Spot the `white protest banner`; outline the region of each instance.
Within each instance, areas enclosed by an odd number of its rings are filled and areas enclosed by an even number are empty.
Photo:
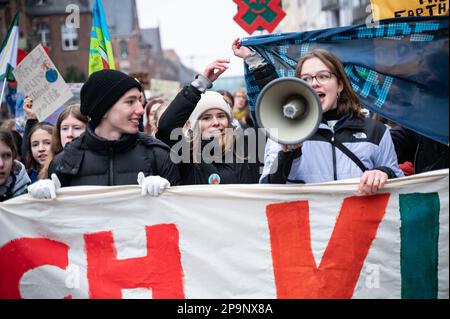
[[[13,71],[15,77],[21,88],[23,88],[25,94],[33,99],[33,109],[39,121],[43,121],[73,96],[72,92],[45,51],[41,44],[40,44],[22,60],[22,61]]]
[[[169,102],[172,101],[179,92],[181,88],[181,86],[180,82],[157,79],[151,79],[150,84],[150,88],[153,96],[161,96],[162,94],[162,98]]]
[[[356,196],[357,180],[313,185],[207,185],[172,187],[158,197],[141,196],[139,185],[110,187],[70,187],[59,190],[57,200],[34,200],[27,194],[0,204],[0,298],[218,298],[261,299],[284,298],[449,298],[449,292],[449,192],[449,171],[445,170],[389,181],[382,193],[372,196]]]

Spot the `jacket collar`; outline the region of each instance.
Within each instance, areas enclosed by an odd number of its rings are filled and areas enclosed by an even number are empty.
[[[364,130],[365,126],[365,122],[363,118],[350,117],[349,115],[343,115],[337,122],[334,128],[334,132],[335,131],[343,129]],[[322,129],[333,130],[327,125],[327,121],[323,118],[319,128]]]
[[[108,154],[112,152],[116,152],[120,153],[125,152],[129,150],[135,146],[137,142],[137,134],[129,135],[131,134],[125,134],[118,140],[114,141],[110,141],[103,138],[94,133],[94,129],[89,125],[88,125],[83,137],[83,141],[82,146],[85,149],[89,149],[101,154]]]

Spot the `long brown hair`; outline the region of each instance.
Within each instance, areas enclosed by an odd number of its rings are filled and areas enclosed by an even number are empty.
[[[73,104],[68,106],[64,110],[59,116],[57,120],[55,129],[54,133],[54,137],[52,141],[52,153],[55,155],[59,153],[63,148],[61,141],[61,128],[62,122],[66,119],[71,115],[78,120],[87,125],[88,119],[86,116],[81,113],[79,104]]]
[[[13,162],[17,155],[17,147],[12,134],[9,130],[2,128],[0,128],[0,142],[4,143],[5,145],[11,149],[12,156]]]
[[[332,53],[323,49],[315,49],[300,58],[296,67],[295,76],[299,78],[301,77],[301,73],[304,62],[312,58],[317,58],[323,62],[337,78],[338,83],[342,83],[343,89],[338,100],[337,113],[340,115],[347,114],[351,117],[363,117],[359,98],[352,88],[351,83],[344,69],[342,62]]]
[[[61,141],[61,130],[62,122],[70,116],[72,115],[73,117],[87,125],[88,119],[86,116],[81,113],[80,108],[80,104],[73,104],[68,106],[62,111],[58,117],[55,128],[53,134],[51,149],[51,153],[46,163],[42,168],[39,173],[39,179],[44,179],[48,177],[48,171],[50,163],[53,159],[53,157],[62,151],[63,147]]]
[[[43,130],[50,134],[53,139],[54,126],[48,123],[44,122],[39,122],[34,125],[31,129],[26,142],[27,144],[26,166],[28,174],[30,175],[32,170],[35,169],[41,169],[40,165],[34,158],[32,153],[31,144],[31,140],[32,136],[35,132],[39,130]],[[49,155],[51,156],[51,151]]]

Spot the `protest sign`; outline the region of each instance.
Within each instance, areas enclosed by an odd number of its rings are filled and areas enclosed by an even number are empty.
[[[71,187],[59,189],[57,200],[35,200],[26,194],[0,204],[0,298],[239,298],[243,299],[304,298],[449,298],[449,292],[449,184],[448,169],[388,181],[383,192],[373,196],[356,196],[358,179],[313,185],[194,185],[168,188],[160,197],[142,196],[138,185],[107,187]]]
[[[70,89],[41,45],[38,45],[33,51],[29,53],[13,71],[15,77],[20,86],[23,90],[25,94],[33,99],[33,109],[39,121],[43,121],[73,96]]]
[[[163,80],[159,79],[151,79],[150,85],[150,89],[152,93],[152,96],[160,96],[168,102],[172,101],[179,92],[181,88],[180,82],[176,81]]]
[[[448,15],[449,9],[449,0],[432,0],[434,1],[426,0],[371,0],[371,3],[374,21],[377,21],[383,19],[403,17],[414,16],[431,16]]]

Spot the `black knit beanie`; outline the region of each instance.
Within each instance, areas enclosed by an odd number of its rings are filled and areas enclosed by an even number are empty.
[[[128,91],[133,88],[136,88],[142,92],[141,84],[134,78],[122,72],[114,70],[105,69],[91,74],[90,76],[83,86],[80,93],[81,105],[80,107],[81,113],[89,117],[93,127],[96,127],[100,122],[104,114]]]

